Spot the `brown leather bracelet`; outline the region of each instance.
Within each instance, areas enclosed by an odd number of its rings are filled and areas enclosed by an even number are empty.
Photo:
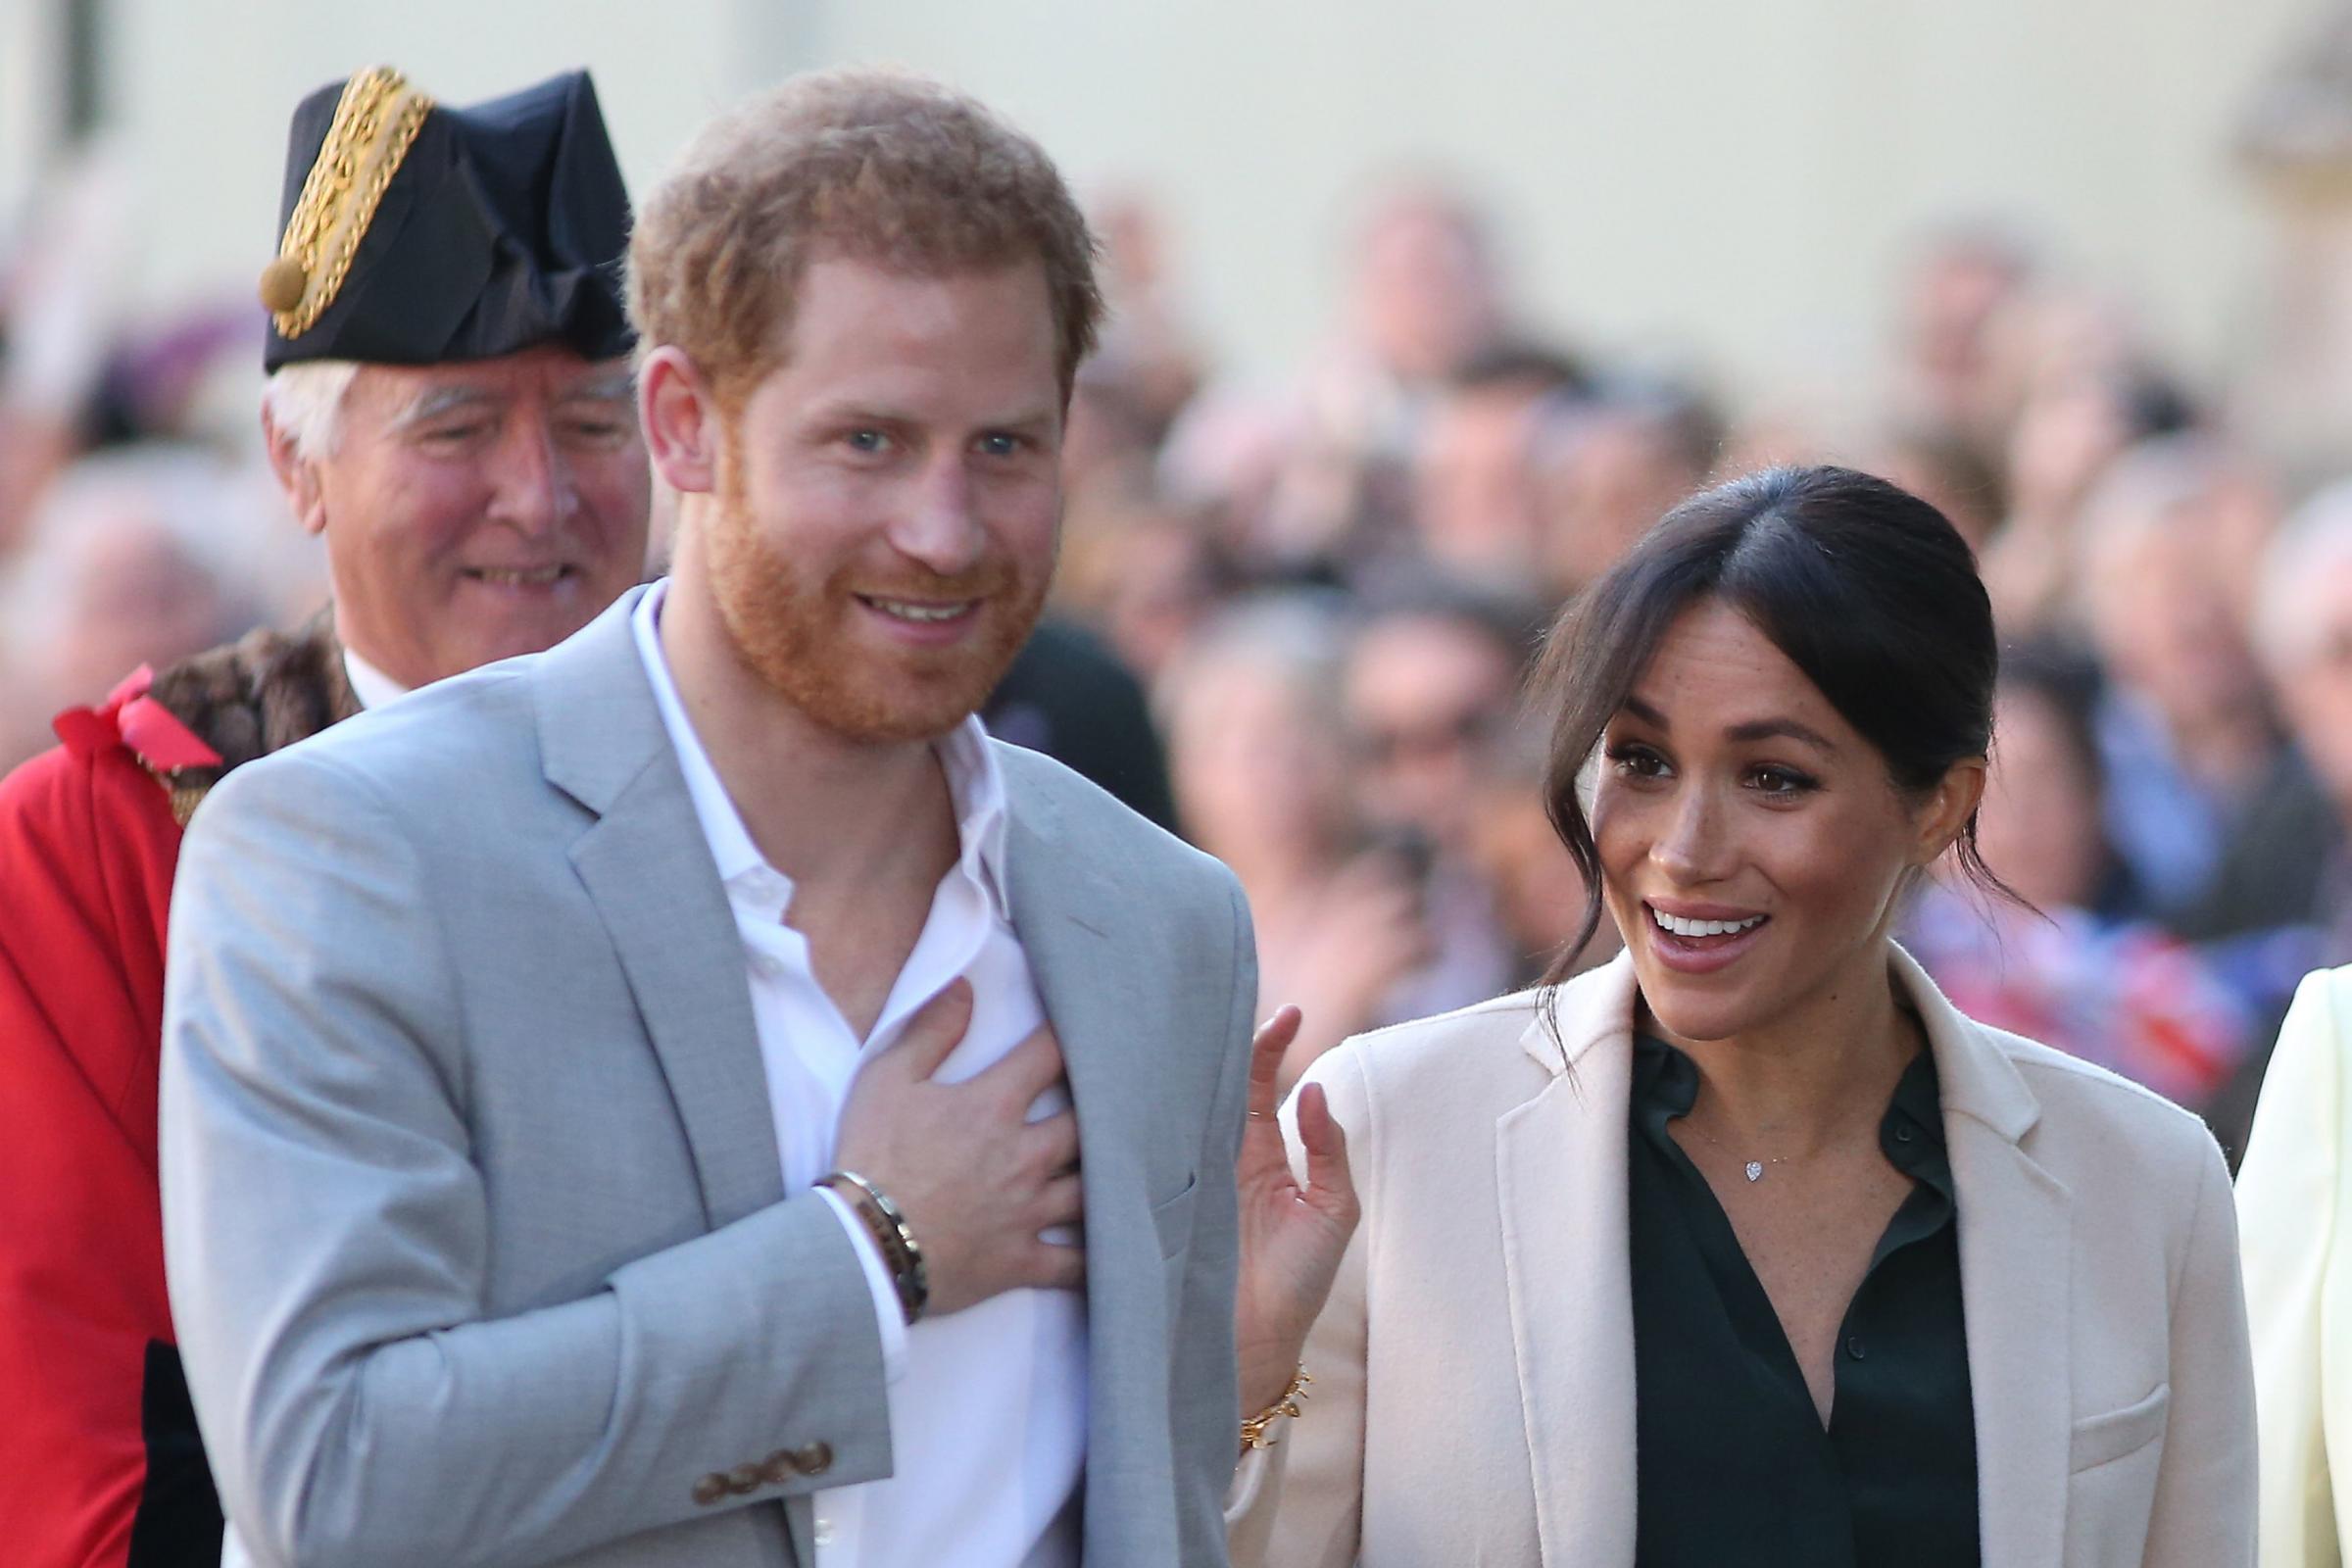
[[[871,1235],[892,1277],[906,1320],[910,1326],[922,1318],[928,1302],[927,1273],[921,1250],[902,1210],[874,1183],[852,1171],[837,1170],[820,1179],[817,1185],[830,1189],[850,1203]]]

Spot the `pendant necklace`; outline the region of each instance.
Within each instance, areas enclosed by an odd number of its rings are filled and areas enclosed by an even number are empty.
[[[1767,1172],[1768,1165],[1787,1164],[1791,1156],[1770,1156],[1767,1160],[1747,1159],[1742,1166],[1742,1172],[1749,1184],[1759,1182]],[[1685,1124],[1713,1147],[1729,1152],[1728,1148],[1696,1124],[1689,1121],[1686,1115]]]

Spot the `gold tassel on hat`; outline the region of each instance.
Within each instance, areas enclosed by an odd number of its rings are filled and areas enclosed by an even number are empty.
[[[277,332],[289,341],[310,330],[334,301],[346,278],[355,253],[434,101],[391,68],[376,67],[354,75],[344,89],[327,131],[287,222],[278,257],[262,270],[260,300],[273,315]]]

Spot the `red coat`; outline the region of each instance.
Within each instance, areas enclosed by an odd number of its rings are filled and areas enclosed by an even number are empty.
[[[167,792],[139,758],[172,768],[219,759],[145,695],[143,671],[101,710],[64,714],[56,726],[65,743],[0,780],[0,1542],[11,1568],[121,1568],[133,1564],[218,1560],[219,1520],[180,1381],[165,1286],[157,1166],[157,1110],[166,921],[180,834]]]

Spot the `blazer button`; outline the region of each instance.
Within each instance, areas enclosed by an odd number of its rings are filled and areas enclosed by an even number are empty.
[[[778,1486],[786,1485],[800,1476],[796,1455],[791,1450],[778,1450],[766,1457],[761,1467],[762,1478],[766,1484]]]
[[[730,1494],[732,1489],[726,1475],[714,1472],[704,1476],[697,1480],[692,1491],[693,1501],[702,1506],[711,1506]]]
[[[828,1444],[821,1440],[805,1446],[792,1455],[792,1461],[803,1475],[813,1477],[822,1475],[828,1471],[833,1461],[833,1452]]]
[[[736,1467],[725,1477],[730,1493],[739,1495],[748,1494],[759,1489],[764,1480],[760,1466],[751,1462]]]

